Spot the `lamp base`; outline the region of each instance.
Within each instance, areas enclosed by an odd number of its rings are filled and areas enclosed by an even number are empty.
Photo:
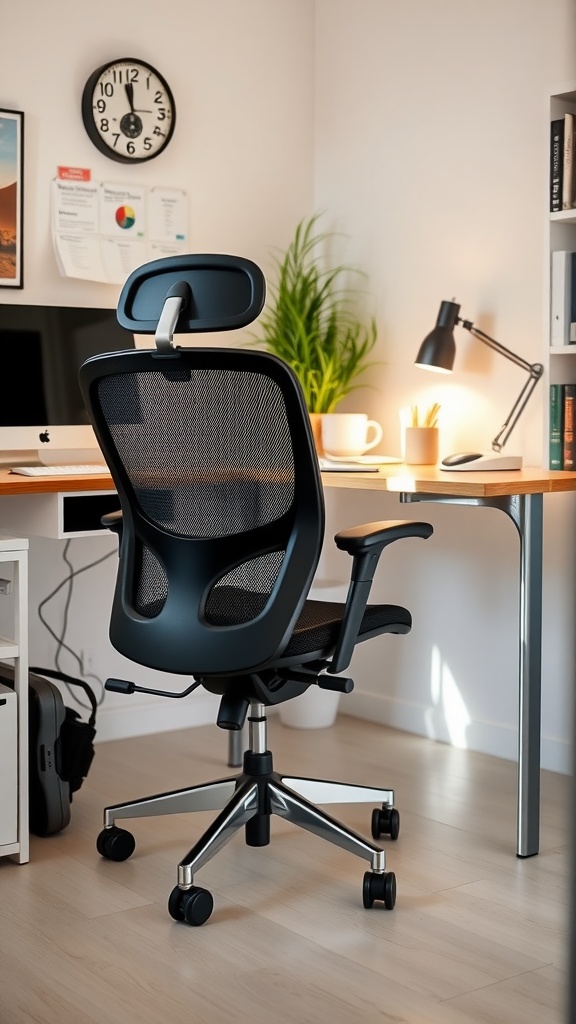
[[[442,460],[439,469],[446,471],[461,471],[465,472],[484,471],[505,471],[520,470],[522,466],[522,456],[499,453],[492,451],[484,453],[464,452],[448,456]]]

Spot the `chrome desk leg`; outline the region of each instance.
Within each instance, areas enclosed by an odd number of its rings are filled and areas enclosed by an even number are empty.
[[[516,526],[520,540],[519,671],[518,777],[517,790],[517,856],[528,857],[537,854],[539,848],[540,790],[542,605],[543,493],[486,498],[478,497],[462,498],[448,495],[418,494],[406,492],[399,497],[402,502],[411,503],[417,501],[495,507],[506,513]]]
[[[541,707],[541,646],[542,624],[542,566],[543,498],[542,493],[517,497],[518,530],[520,537],[520,655],[518,763],[518,839],[517,852],[519,857],[529,857],[539,852]]]
[[[238,767],[242,765],[244,752],[247,746],[246,737],[246,728],[239,730],[230,730],[228,740],[228,767]]]

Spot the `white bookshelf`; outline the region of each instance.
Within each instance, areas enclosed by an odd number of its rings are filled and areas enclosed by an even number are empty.
[[[545,339],[543,361],[545,372],[543,380],[546,391],[543,401],[544,416],[543,465],[548,468],[549,462],[549,385],[553,383],[576,383],[576,345],[550,345],[551,276],[551,253],[557,250],[576,251],[576,208],[549,213],[550,124],[547,124],[547,163],[546,184],[547,234],[545,278],[545,314],[544,335]],[[576,82],[557,89],[550,97],[549,114],[549,121],[562,117],[565,112],[576,113]]]
[[[11,624],[8,636],[0,636],[0,660],[12,663],[14,668],[14,689],[2,686],[0,690],[0,816],[0,856],[11,856],[21,864],[29,860],[28,733],[28,540],[0,535],[0,578],[11,582],[10,594],[0,594],[0,602],[7,602]]]

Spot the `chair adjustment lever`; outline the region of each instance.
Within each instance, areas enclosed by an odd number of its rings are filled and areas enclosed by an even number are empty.
[[[105,690],[127,694],[131,694],[135,692],[144,693],[173,698],[181,698],[186,696],[202,684],[199,682],[195,682],[185,689],[179,692],[162,690],[139,686],[130,681],[113,678],[108,678],[105,683]]]
[[[353,679],[342,677],[321,676],[318,680],[318,686],[323,689],[345,693],[351,693],[354,687]]]

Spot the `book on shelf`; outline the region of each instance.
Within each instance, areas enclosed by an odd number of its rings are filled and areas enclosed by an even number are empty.
[[[555,383],[549,385],[549,469],[554,470],[576,470],[576,383]]]
[[[574,470],[576,463],[575,459],[576,453],[575,439],[574,432],[576,424],[575,408],[576,398],[576,384],[569,384],[567,383],[563,385],[563,422],[562,445],[562,456],[563,462],[561,467],[565,470]]]
[[[563,169],[564,137],[564,117],[551,121],[550,160],[550,212],[559,212],[562,208],[562,203],[563,187],[562,183]]]
[[[557,250],[552,252],[551,261],[550,300],[550,343],[552,347],[572,344],[576,344],[576,252],[567,250]]]
[[[549,469],[554,470],[559,470],[563,469],[563,385],[555,383],[550,385],[549,392]]]
[[[564,116],[563,166],[562,181],[562,209],[566,210],[573,209],[574,203],[574,114],[567,112]]]

